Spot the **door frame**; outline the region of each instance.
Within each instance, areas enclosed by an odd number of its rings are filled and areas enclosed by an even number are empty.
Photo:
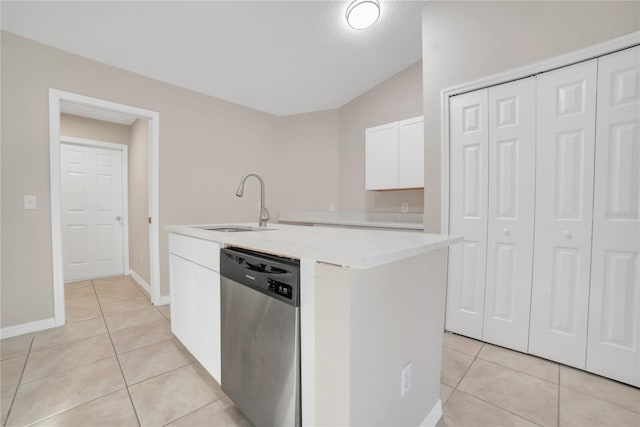
[[[129,231],[128,198],[129,194],[128,187],[128,146],[125,144],[114,143],[88,139],[72,137],[60,135],[60,147],[64,144],[93,148],[98,148],[116,151],[120,151],[122,155],[121,161],[122,171],[121,175],[122,181],[121,201],[122,205],[122,238],[123,274],[127,274],[130,270],[129,257]],[[63,265],[63,281],[64,279],[64,263]]]
[[[599,57],[625,49],[640,45],[640,32],[636,32],[616,38],[591,46],[565,54],[510,70],[441,90],[441,134],[440,157],[441,179],[440,216],[440,233],[449,234],[449,211],[450,172],[449,165],[450,159],[449,155],[450,141],[450,124],[449,109],[450,97],[468,92],[518,80]]]
[[[49,88],[49,135],[50,157],[51,230],[52,252],[52,270],[55,326],[61,326],[65,324],[65,307],[62,247],[61,198],[60,175],[61,171],[60,158],[60,117],[61,111],[60,102],[67,102],[130,115],[149,121],[149,211],[151,222],[149,228],[151,302],[157,305],[168,302],[166,298],[162,298],[160,289],[159,238],[159,113],[154,111],[55,89]]]

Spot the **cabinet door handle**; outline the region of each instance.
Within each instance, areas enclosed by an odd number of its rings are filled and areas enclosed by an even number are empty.
[[[563,234],[564,237],[568,239],[572,238],[572,233],[569,231],[564,231]]]
[[[121,216],[116,216],[116,220],[119,221],[121,221]]]
[[[510,236],[511,233],[509,229],[505,228],[502,231],[503,235],[508,236]]]

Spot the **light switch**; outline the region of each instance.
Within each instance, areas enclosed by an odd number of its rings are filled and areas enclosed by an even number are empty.
[[[36,209],[37,205],[37,199],[35,195],[24,195],[24,209],[27,210],[32,210]]]

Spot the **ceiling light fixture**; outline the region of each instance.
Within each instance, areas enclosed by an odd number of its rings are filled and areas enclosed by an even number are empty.
[[[354,0],[348,7],[346,13],[346,19],[349,26],[354,29],[359,30],[365,29],[373,25],[378,19],[380,15],[380,5],[378,0]]]

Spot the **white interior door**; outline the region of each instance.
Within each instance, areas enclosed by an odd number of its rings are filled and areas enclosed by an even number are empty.
[[[450,247],[449,256],[446,316],[446,329],[458,333],[478,339],[482,337],[485,284],[487,231],[488,128],[487,109],[487,89],[477,91],[452,97],[450,101],[450,216],[449,233],[464,236],[464,241]]]
[[[123,225],[123,178],[122,151],[62,143],[61,148],[61,177],[64,277],[65,282],[124,274]]]
[[[529,320],[533,255],[535,176],[535,78],[529,78],[489,88],[489,180],[487,266],[484,317],[483,340],[524,352],[528,349]]]
[[[537,81],[537,131],[535,237],[529,352],[547,358],[585,369],[587,323],[590,274],[595,124],[595,105],[597,60],[592,60],[540,75]]]
[[[640,387],[640,273],[639,269],[640,231],[639,211],[640,189],[640,46],[599,58],[598,64],[598,98],[597,105],[593,240],[587,360],[587,370]]]

